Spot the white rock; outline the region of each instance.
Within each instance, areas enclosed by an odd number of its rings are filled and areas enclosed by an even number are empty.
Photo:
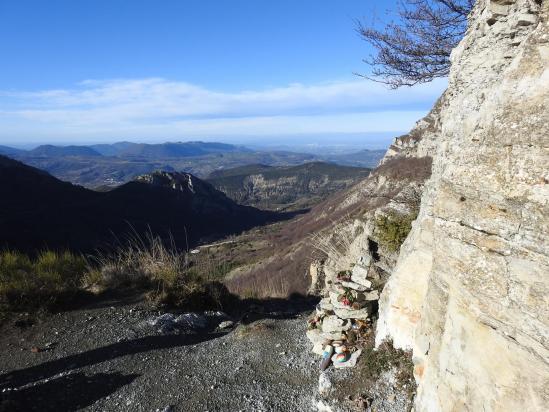
[[[306,335],[309,340],[314,344],[320,343],[321,344],[324,342],[325,338],[321,335],[321,331],[320,330],[315,328],[316,329],[313,329],[307,330]]]
[[[333,387],[332,383],[329,378],[325,372],[322,372],[319,377],[318,391],[321,396],[325,396],[329,395],[333,388]]]
[[[322,356],[324,351],[324,347],[323,342],[319,342],[321,343],[315,343],[313,346],[312,352],[320,356]]]
[[[352,289],[358,291],[362,292],[368,290],[368,288],[367,287],[357,283],[353,282],[350,282],[344,281],[340,284],[344,287]]]
[[[369,254],[365,254],[358,259],[358,265],[365,267],[369,267],[372,263],[372,256]]]
[[[363,320],[369,318],[370,314],[368,307],[358,310],[348,309],[334,308],[334,311],[336,315],[340,318],[345,319],[361,319]]]
[[[357,361],[360,356],[362,352],[362,350],[358,350],[353,353],[347,361],[342,363],[337,362],[333,362],[335,361],[335,354],[332,358],[333,366],[336,368],[351,368],[356,366]]]
[[[229,320],[221,322],[218,326],[219,329],[225,329],[232,328],[234,326],[234,322]]]
[[[316,408],[316,411],[319,412],[334,412],[330,405],[326,404],[323,400],[319,400],[315,402],[313,402],[313,408]]]
[[[319,302],[318,307],[325,312],[333,310],[333,306],[330,302],[330,299],[328,298],[324,298]]]
[[[372,285],[370,281],[367,279],[368,275],[368,269],[358,265],[353,268],[352,273],[351,280],[354,282],[364,286],[367,288],[371,288]]]
[[[334,315],[323,318],[322,326],[322,331],[327,333],[340,332],[348,330],[351,328],[351,322],[341,319]]]
[[[538,19],[536,15],[525,13],[518,15],[517,24],[519,26],[526,26],[531,25],[537,23]]]
[[[508,5],[503,4],[499,4],[492,2],[491,2],[489,6],[489,8],[490,12],[494,15],[501,16],[506,16],[509,12],[509,10],[510,6]]]
[[[378,301],[380,297],[379,292],[378,290],[374,290],[364,294],[364,300],[369,301]]]
[[[343,333],[341,332],[332,332],[330,333],[326,332],[322,332],[321,335],[325,340],[341,340],[343,336]]]

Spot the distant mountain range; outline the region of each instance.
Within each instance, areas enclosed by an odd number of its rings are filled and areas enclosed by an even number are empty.
[[[35,251],[46,247],[60,249],[67,248],[80,251],[89,251],[105,245],[134,231],[142,236],[147,230],[166,238],[171,234],[179,247],[191,246],[202,240],[210,240],[282,218],[282,215],[239,205],[209,184],[188,173],[158,172],[141,176],[108,192],[97,192],[59,180],[45,172],[0,155],[0,248],[5,247],[28,251]]]
[[[63,146],[43,145],[29,151],[21,153],[21,152],[18,153],[19,155],[32,157],[70,157],[68,156],[92,157],[101,156],[101,154],[92,148],[85,146]]]
[[[371,168],[377,165],[384,151],[363,151],[357,154],[345,155],[316,155],[283,151],[255,151],[242,146],[221,143],[199,142],[185,142],[154,144],[143,144],[127,142],[86,146],[40,146],[32,150],[20,150],[0,145],[0,153],[46,171],[59,179],[92,188],[108,186],[114,187],[130,181],[138,175],[152,172],[158,170],[187,172],[204,179],[214,171],[254,164],[260,164],[270,166],[293,166],[315,161],[326,161],[344,165]]]
[[[210,154],[227,153],[243,151],[250,152],[251,150],[242,147],[229,144],[210,142],[183,142],[156,144],[143,144],[127,142],[120,142],[110,145],[107,144],[90,146],[90,148],[105,156],[128,157],[143,157],[149,159],[205,156]]]
[[[14,148],[6,146],[0,145],[0,154],[3,154],[7,156],[22,154],[26,153],[25,152],[24,150]]]
[[[332,163],[318,162],[312,162],[296,166],[284,166],[250,165],[213,172],[206,180],[238,203],[271,210],[307,208],[320,201],[330,194],[347,188],[369,175],[370,169],[336,165]]]

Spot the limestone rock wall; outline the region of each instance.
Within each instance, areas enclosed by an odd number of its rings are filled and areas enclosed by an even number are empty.
[[[416,411],[543,411],[549,404],[549,26],[549,0],[479,0],[474,8],[466,36],[452,55],[452,67],[448,88],[438,105],[439,112],[429,128],[437,144],[429,146],[433,157],[432,173],[423,193],[419,216],[402,248],[394,269],[381,297],[376,340],[391,339],[397,347],[413,348],[416,378],[419,384],[416,405]]]

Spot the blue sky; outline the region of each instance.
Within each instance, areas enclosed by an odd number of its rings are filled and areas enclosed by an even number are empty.
[[[2,0],[0,4],[0,53],[3,63],[0,81],[0,143],[18,144],[48,142],[72,143],[121,140],[154,141],[201,139],[205,140],[274,139],[278,136],[299,135],[403,132],[427,111],[444,87],[444,81],[395,92],[357,77],[353,72],[367,72],[369,68],[360,61],[371,51],[355,32],[355,19],[387,19],[386,10],[394,9],[396,1],[350,0],[264,0],[156,0],[86,0],[46,1]]]

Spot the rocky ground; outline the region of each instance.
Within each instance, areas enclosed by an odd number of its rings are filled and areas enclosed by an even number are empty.
[[[95,306],[36,319],[24,317],[5,323],[0,331],[0,386],[2,394],[1,410],[18,410],[60,411],[77,410],[102,411],[280,411],[311,410],[318,380],[318,363],[304,338],[306,325],[305,314],[294,308],[249,314],[232,328],[222,331],[215,328],[225,318],[211,315],[206,329],[168,328],[150,323],[164,312],[151,310],[137,302],[126,301],[121,303],[107,302]]]
[[[363,382],[368,381],[364,368],[319,372],[319,357],[311,353],[311,345],[305,337],[306,319],[312,309],[308,302],[253,306],[230,320],[221,312],[205,312],[195,317],[151,309],[138,297],[106,300],[79,309],[41,316],[21,315],[3,323],[0,329],[0,411],[236,411],[331,411],[368,410],[405,411],[409,403],[404,392],[393,389],[395,377],[389,371],[365,393]]]

